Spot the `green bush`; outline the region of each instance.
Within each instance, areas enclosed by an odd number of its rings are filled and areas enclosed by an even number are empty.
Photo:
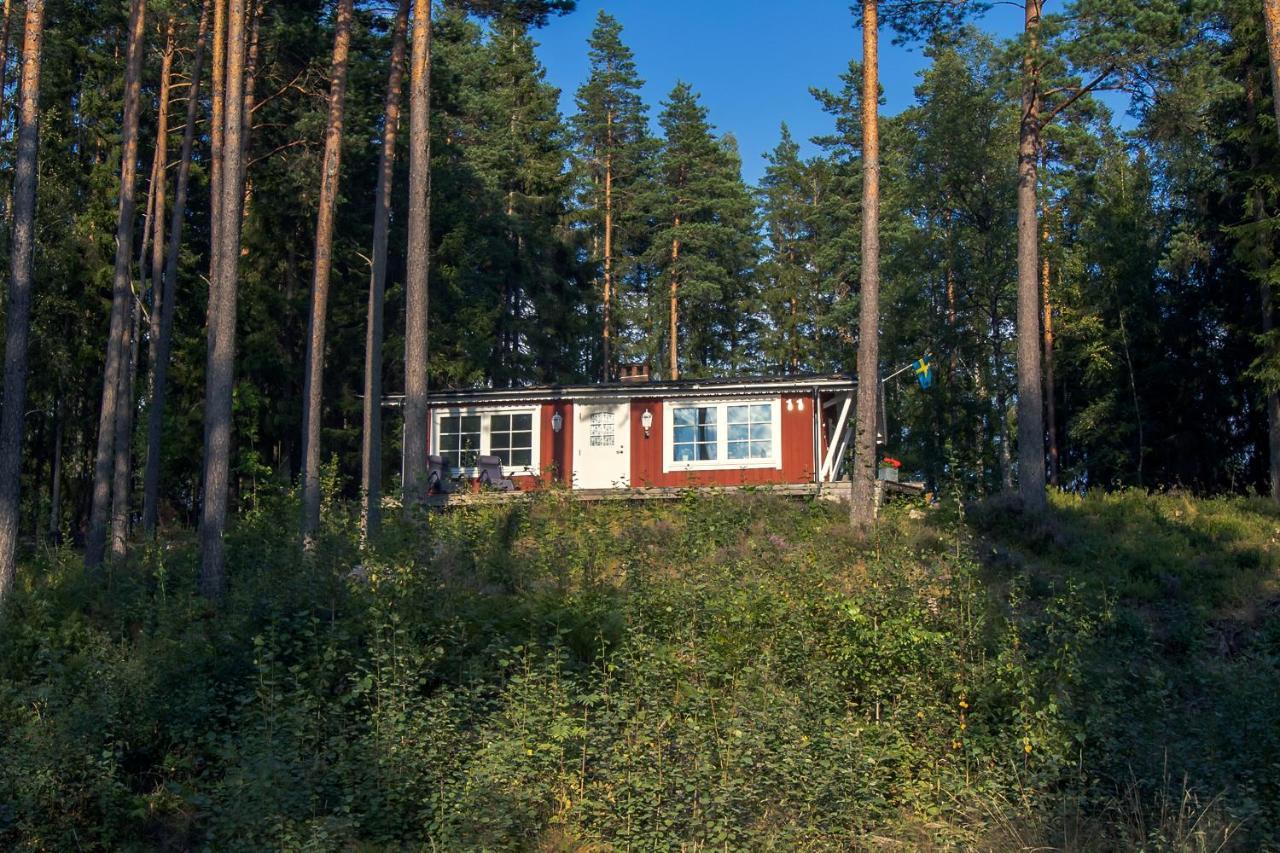
[[[305,559],[287,534],[297,513],[284,498],[264,497],[229,537],[230,593],[216,610],[195,595],[196,556],[189,542],[172,541],[91,576],[71,551],[46,551],[26,564],[0,624],[0,845],[33,849],[668,848],[864,848],[892,840],[915,847],[1051,845],[1163,849],[1276,844],[1280,814],[1280,704],[1276,697],[1275,554],[1280,518],[1266,505],[1132,494],[1057,502],[1049,516],[1030,522],[992,504],[963,516],[892,509],[869,542],[850,536],[841,507],[749,494],[692,497],[672,502],[582,504],[554,492],[525,505],[449,510],[418,526],[393,523],[379,543],[360,549],[351,508],[330,501],[320,546]]]

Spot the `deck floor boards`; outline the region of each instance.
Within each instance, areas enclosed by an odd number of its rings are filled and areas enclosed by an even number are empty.
[[[736,486],[679,487],[649,487],[606,489],[574,489],[560,492],[578,501],[626,501],[679,499],[691,494],[711,495],[741,492],[798,497],[819,497],[829,500],[849,500],[850,482],[839,482]],[[426,505],[439,508],[513,503],[532,499],[539,491],[484,491],[480,492],[457,492],[429,497]],[[916,496],[924,492],[923,484],[884,482],[884,489],[887,493]]]

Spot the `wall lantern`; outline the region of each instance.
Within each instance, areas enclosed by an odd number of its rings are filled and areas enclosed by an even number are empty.
[[[653,416],[650,410],[646,409],[641,416],[641,424],[646,438],[650,437],[650,432],[653,422]]]
[[[554,433],[559,433],[563,426],[564,419],[561,413],[558,411],[551,416],[551,425]]]

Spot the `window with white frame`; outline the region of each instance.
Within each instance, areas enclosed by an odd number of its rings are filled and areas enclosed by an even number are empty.
[[[440,454],[453,470],[472,473],[476,468],[478,455],[498,456],[505,473],[537,474],[538,444],[537,407],[486,410],[466,409],[439,410],[434,417],[433,452]]]
[[[764,400],[696,401],[669,400],[664,402],[664,471],[673,471],[720,468],[780,467],[780,402],[777,398]]]
[[[519,413],[517,414],[493,414],[489,416],[490,430],[490,452],[499,457],[505,467],[529,467],[532,463],[533,434],[531,413]]]

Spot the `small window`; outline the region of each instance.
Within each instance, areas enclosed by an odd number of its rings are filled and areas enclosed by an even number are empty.
[[[462,416],[444,416],[440,418],[440,454],[453,468],[458,469],[473,467],[476,463],[476,457],[480,454],[481,440],[481,415],[464,415]]]
[[[678,462],[717,460],[717,406],[698,406],[673,408],[673,416],[672,459]]]
[[[495,414],[490,416],[490,452],[501,459],[502,464],[507,467],[526,467],[531,465],[533,444],[532,415],[527,413],[521,414]]]
[[[772,458],[772,413],[770,404],[735,405],[727,406],[727,458],[731,460],[759,460]]]
[[[589,442],[591,447],[604,447],[615,446],[615,424],[614,413],[610,411],[591,412],[589,427]]]

